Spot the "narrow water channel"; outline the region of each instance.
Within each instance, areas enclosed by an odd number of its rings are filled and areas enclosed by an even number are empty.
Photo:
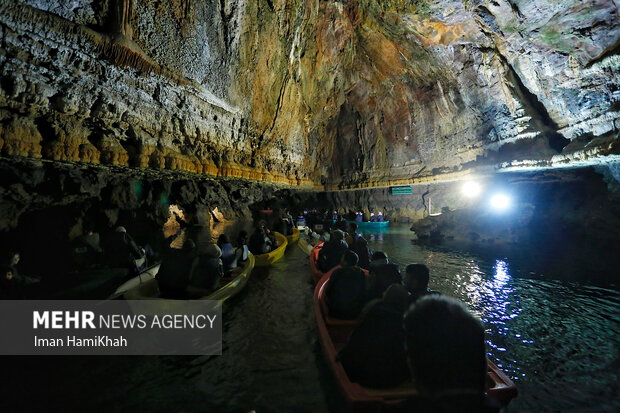
[[[171,411],[246,412],[253,409],[259,412],[340,412],[344,408],[320,353],[312,310],[312,286],[307,255],[294,245],[282,260],[270,269],[254,271],[245,291],[225,305],[223,354],[219,356],[181,357],[25,357],[4,358],[10,383],[2,386],[7,393],[0,403],[14,411],[25,411],[36,405],[48,409],[107,411]],[[394,227],[386,232],[365,234],[372,249],[387,251],[392,260],[402,266],[414,261],[426,263],[431,270],[431,288],[462,300],[486,322],[488,356],[519,385],[520,395],[506,411],[615,412],[620,409],[617,384],[620,294],[613,288],[565,282],[558,278],[533,274],[504,257],[483,257],[438,247],[421,247],[410,242],[411,234],[406,227]]]

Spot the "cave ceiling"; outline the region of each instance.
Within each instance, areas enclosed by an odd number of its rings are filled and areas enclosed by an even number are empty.
[[[146,1],[104,0],[1,0],[0,5],[0,77],[0,151],[3,156],[23,156],[68,162],[84,162],[177,170],[216,176],[230,176],[317,188],[356,188],[444,180],[501,170],[566,167],[618,162],[620,118],[619,2],[614,0],[394,0],[390,1],[246,0],[209,2],[194,0]]]

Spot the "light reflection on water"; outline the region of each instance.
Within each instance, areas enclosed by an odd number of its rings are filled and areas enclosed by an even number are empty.
[[[446,249],[411,244],[411,233],[405,228],[392,228],[389,234],[383,234],[382,241],[366,233],[371,248],[386,251],[392,261],[398,263],[402,268],[412,262],[422,262],[429,266],[431,273],[430,287],[465,302],[473,312],[483,320],[486,326],[488,357],[519,385],[520,397],[513,401],[507,412],[553,410],[570,411],[619,412],[620,404],[617,395],[619,334],[620,294],[615,290],[564,282],[558,280],[521,278],[519,274],[529,274],[529,268],[513,268],[510,261],[503,256],[491,259]]]
[[[219,356],[187,357],[47,357],[3,359],[7,374],[15,385],[8,387],[15,402],[12,409],[3,409],[3,404],[12,399],[0,398],[0,411],[28,411],[28,404],[45,400],[47,410],[93,410],[97,411],[160,410],[227,412],[246,412],[254,408],[258,412],[342,412],[343,408],[334,383],[322,360],[312,309],[313,287],[307,257],[295,246],[272,269],[253,272],[246,290],[225,305],[223,354]],[[619,364],[618,353],[620,294],[615,290],[559,281],[521,278],[530,271],[503,257],[488,258],[441,248],[412,245],[409,228],[395,226],[387,232],[366,234],[371,248],[387,251],[391,260],[403,266],[412,262],[426,263],[431,271],[430,287],[465,302],[486,324],[488,355],[519,386],[520,396],[511,402],[507,412],[620,412],[617,390]],[[223,231],[234,236],[243,225],[198,229],[198,243],[211,241]],[[39,385],[27,386],[34,379]]]

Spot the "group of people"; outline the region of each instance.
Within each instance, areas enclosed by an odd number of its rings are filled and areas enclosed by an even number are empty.
[[[236,271],[248,259],[250,251],[248,247],[248,235],[246,231],[240,231],[237,238],[236,247],[231,243],[229,237],[225,234],[220,235],[216,243],[210,243],[203,248],[199,250],[193,240],[189,239],[185,240],[181,249],[169,248],[164,255],[157,277],[160,292],[162,297],[180,299],[205,297],[220,288],[222,280],[234,276]]]
[[[384,222],[384,218],[383,214],[380,210],[377,214],[376,216],[374,212],[370,212],[370,217],[368,221],[369,222]],[[355,221],[358,222],[364,222],[364,215],[361,211],[357,211],[355,217]]]
[[[105,267],[127,269],[128,275],[134,275],[147,266],[147,258],[154,255],[153,251],[147,244],[143,247],[138,245],[122,225],[104,235],[103,240],[91,224],[85,223],[83,230],[83,234],[75,238],[71,243],[69,251],[69,259],[65,263],[65,270],[69,272],[79,272],[99,269]],[[38,277],[24,275],[19,269],[18,265],[21,259],[19,252],[11,250],[0,264],[2,271],[2,277],[0,277],[0,297],[5,298],[22,298],[31,286],[42,280]]]
[[[413,379],[421,393],[428,395],[448,394],[440,399],[445,406],[438,408],[436,399],[416,398],[414,407],[423,411],[464,411],[457,406],[476,406],[472,411],[496,411],[492,401],[485,399],[486,361],[483,324],[460,303],[429,288],[430,271],[426,265],[417,262],[407,265],[404,272],[381,251],[371,252],[362,236],[357,233],[354,223],[347,233],[335,229],[319,253],[319,268],[325,272],[335,268],[325,287],[325,298],[330,317],[357,321],[347,343],[338,356],[351,381],[373,388],[393,388]],[[429,402],[433,408],[423,404]]]

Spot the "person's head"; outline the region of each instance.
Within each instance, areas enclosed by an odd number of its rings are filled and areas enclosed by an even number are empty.
[[[357,265],[359,259],[357,254],[350,250],[347,250],[343,255],[341,259],[341,265],[344,267],[352,267]]]
[[[182,249],[183,251],[187,253],[191,253],[195,251],[196,246],[195,242],[191,239],[186,239],[184,242]]]
[[[372,218],[375,214],[371,212],[370,215]]]
[[[359,226],[355,223],[350,223],[349,226],[349,232],[351,233],[355,233],[357,231],[358,227]]]
[[[238,239],[238,243],[239,245],[243,245],[247,243],[248,234],[247,231],[243,230],[239,232]]]
[[[340,230],[335,230],[331,232],[330,239],[331,240],[336,242],[344,240],[344,233]]]
[[[428,394],[439,393],[447,390],[472,391],[482,395],[485,391],[486,369],[486,361],[483,323],[469,312],[461,302],[444,296],[425,296],[409,308],[404,320],[407,353],[413,378],[420,391]]]
[[[377,251],[373,253],[371,257],[371,261],[378,261],[385,260],[387,263],[388,258],[386,254],[384,252],[380,251]]]
[[[430,276],[428,267],[426,265],[419,263],[408,264],[407,266],[404,280],[406,288],[411,292],[420,291],[425,291],[428,287],[429,280]]]
[[[82,227],[83,229],[83,233],[86,234],[90,234],[94,232],[94,227],[93,223],[89,221],[85,221]]]
[[[205,250],[205,255],[210,258],[220,258],[222,255],[221,249],[215,244],[213,243],[208,244],[208,245]]]
[[[9,251],[9,252],[7,255],[7,259],[8,263],[10,266],[17,265],[19,262],[21,257],[20,256],[19,252],[15,251]]]
[[[409,301],[408,294],[406,290],[402,285],[398,284],[391,284],[385,291],[383,294],[383,301],[388,304],[394,307],[403,313],[407,310],[407,306]]]
[[[231,242],[226,234],[221,234],[218,238],[217,245],[221,247],[222,246]]]
[[[114,230],[117,232],[121,233],[125,233],[127,232],[125,228],[126,227],[120,226],[119,226]]]

